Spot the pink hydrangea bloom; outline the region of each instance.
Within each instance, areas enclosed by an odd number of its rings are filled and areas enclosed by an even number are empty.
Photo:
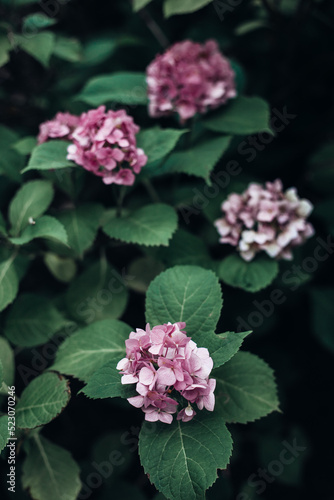
[[[145,421],[160,421],[166,423],[171,423],[173,419],[173,414],[177,412],[178,403],[173,397],[173,391],[178,392],[188,402],[188,406],[180,410],[176,419],[186,422],[192,419],[196,414],[191,404],[196,404],[200,410],[204,408],[212,412],[215,404],[214,392],[217,381],[209,378],[213,366],[213,362],[206,348],[198,348],[184,330],[186,323],[179,323],[159,325],[152,328],[147,324],[145,330],[139,329],[130,333],[129,339],[126,340],[126,357],[119,361],[116,368],[122,372],[121,384],[131,384],[136,383],[137,396],[127,398],[130,404],[141,409],[145,414]]]
[[[59,112],[53,120],[47,121],[41,124],[39,128],[38,144],[42,144],[51,138],[72,139],[72,133],[79,122],[79,117],[78,117],[67,112],[65,113]]]
[[[215,221],[215,225],[221,237],[219,241],[235,246],[244,260],[251,261],[258,252],[263,251],[273,258],[291,260],[293,247],[301,245],[308,238],[314,234],[313,226],[306,220],[314,208],[308,200],[299,198],[295,188],[291,188],[283,192],[282,182],[278,179],[273,182],[267,182],[264,188],[261,184],[252,183],[241,195],[232,193],[222,205],[224,217]]]
[[[136,138],[139,128],[130,116],[123,110],[114,111],[110,110],[106,112],[105,105],[84,113],[79,117],[66,113],[58,113],[55,118],[40,125],[40,130],[37,143],[41,144],[49,139],[60,138],[73,141],[68,148],[67,159],[72,160],[95,175],[100,176],[105,184],[114,184],[132,185],[135,180],[135,176],[147,162],[147,157],[142,149],[136,147]]]
[[[103,178],[105,184],[114,184],[132,185],[135,180],[135,176],[147,162],[147,157],[142,149],[136,147],[136,135],[139,129],[130,116],[123,110],[114,111],[110,110],[106,112],[104,105],[82,114],[78,125],[72,134],[73,144],[68,147],[68,158],[92,173]]]
[[[235,75],[228,60],[222,55],[217,44],[214,40],[208,40],[204,45],[187,40],[175,44],[164,53],[156,57],[147,68],[147,79],[150,116],[157,117],[166,116],[177,112],[183,122],[197,113],[204,113],[209,109],[214,109],[225,103],[236,96]]]

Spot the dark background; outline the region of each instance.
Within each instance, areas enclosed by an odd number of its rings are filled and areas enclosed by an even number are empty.
[[[267,301],[273,288],[281,289],[288,299],[258,325],[250,325],[254,331],[243,347],[262,357],[275,369],[282,411],[251,424],[229,426],[236,443],[231,464],[207,495],[209,499],[243,500],[263,498],[268,500],[333,499],[333,448],[332,435],[333,415],[330,410],[333,391],[333,351],[316,334],[313,290],[330,286],[334,265],[334,254],[318,265],[314,272],[306,273],[295,290],[282,280],[282,274],[313,254],[319,236],[324,239],[330,234],[326,220],[334,215],[319,217],[316,209],[312,219],[317,233],[297,254],[295,262],[283,265],[279,276],[271,287],[254,295],[223,285],[224,305],[220,325],[221,331],[238,329],[238,316],[249,322],[249,314],[258,310],[253,301]],[[171,43],[188,38],[198,41],[214,38],[218,40],[224,54],[238,62],[244,70],[246,95],[259,95],[268,101],[272,109],[286,110],[297,117],[250,163],[238,154],[237,145],[228,154],[243,166],[242,182],[281,179],[285,187],[296,186],[300,195],[310,199],[316,208],[334,193],[333,173],[318,182],[317,174],[323,167],[333,169],[334,161],[312,165],[312,157],[326,144],[330,144],[334,137],[333,103],[334,29],[334,7],[331,1],[291,1],[290,8],[267,8],[266,3],[244,1],[221,19],[212,4],[193,14],[163,19],[159,2],[154,1],[148,10]],[[102,63],[93,68],[54,60],[48,71],[23,51],[13,53],[10,62],[0,70],[0,122],[19,131],[23,135],[37,135],[39,123],[51,117],[59,110],[81,111],[81,105],[70,100],[89,77],[122,69],[142,71],[162,48],[149,30],[144,15],[133,14],[129,3],[124,0],[101,2],[73,0],[57,7],[57,30],[77,38],[83,43],[100,34],[114,36],[127,34],[138,38],[138,44],[117,50]],[[131,426],[140,426],[141,414],[116,401],[89,401],[81,396],[72,399],[66,411],[45,429],[44,435],[69,450],[82,467],[82,480],[85,485],[94,468],[91,463],[106,460],[112,449],[120,449],[126,465],[116,466],[112,474],[86,498],[99,499],[153,498],[156,492],[142,471],[135,447]],[[278,459],[285,440],[292,444],[294,439],[306,449],[272,481],[265,481],[265,491],[260,492],[259,483],[247,484],[249,477]],[[144,295],[131,291],[131,298],[123,320],[132,325],[144,325]],[[37,8],[29,5],[17,10],[0,2],[0,17],[19,29],[22,18]],[[107,257],[120,269],[139,253],[135,248],[118,247]],[[43,290],[45,277],[37,263],[24,280],[23,289]],[[18,353],[17,363],[31,368],[42,348]],[[1,178],[1,207],[5,207],[17,186]],[[191,230],[201,232],[204,224],[202,215],[192,218]],[[262,25],[241,35],[239,28],[254,20]],[[212,246],[212,255],[218,258],[223,255],[221,248]],[[10,498],[3,483],[0,489],[2,498]],[[74,379],[71,383],[73,394],[81,387]],[[16,382],[18,393],[24,385],[19,375]],[[107,201],[107,191],[101,190],[101,201]],[[169,179],[162,179],[158,185],[169,186]],[[25,493],[18,491],[16,498],[27,498]],[[139,109],[133,109],[133,115],[141,117]],[[122,481],[133,484],[135,488],[126,487]],[[0,471],[7,467],[0,462]]]

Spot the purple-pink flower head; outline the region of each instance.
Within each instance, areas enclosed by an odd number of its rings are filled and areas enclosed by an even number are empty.
[[[187,406],[178,412],[177,419],[186,422],[192,419],[196,414],[191,404],[196,404],[199,410],[205,409],[213,411],[215,403],[214,391],[217,382],[209,377],[214,364],[206,348],[198,348],[184,330],[186,324],[182,322],[159,325],[152,328],[147,324],[145,330],[139,329],[130,333],[129,339],[126,340],[126,357],[119,361],[116,368],[122,372],[122,384],[135,384],[138,395],[127,399],[131,404],[144,412],[146,421],[159,421],[172,424],[173,414],[177,412],[178,403],[173,397],[177,392],[186,400]]]
[[[78,124],[79,122],[79,117],[71,114],[67,112],[65,113],[59,112],[52,120],[42,123],[39,128],[38,144],[41,144],[45,142],[49,139],[53,139],[57,138],[71,140],[72,138],[72,133]]]
[[[225,103],[236,96],[235,74],[231,67],[229,60],[222,55],[217,44],[214,40],[209,40],[202,44],[187,40],[175,44],[164,53],[156,57],[147,68],[147,78],[149,105],[149,114],[153,117],[167,116],[175,112],[179,114],[182,122],[192,117],[197,113],[204,113],[208,110],[216,108]]]
[[[244,260],[251,261],[257,253],[263,251],[272,258],[290,260],[292,259],[292,248],[302,244],[314,234],[314,227],[306,220],[314,208],[308,200],[299,198],[295,188],[291,188],[283,192],[282,182],[278,179],[272,183],[267,181],[265,187],[259,184],[253,183],[240,195],[235,193],[231,194],[222,205],[223,217],[215,221],[215,225],[220,235],[220,242],[235,246]]]
[[[110,110],[106,112],[105,105],[98,108],[91,110],[78,117],[65,113],[58,113],[54,120],[41,124],[37,142],[41,143],[51,138],[63,138],[73,142],[68,148],[67,159],[71,160],[102,179],[105,184],[113,184],[133,185],[136,175],[147,162],[147,157],[142,149],[136,147],[136,138],[139,128],[130,116],[123,110],[114,111]]]

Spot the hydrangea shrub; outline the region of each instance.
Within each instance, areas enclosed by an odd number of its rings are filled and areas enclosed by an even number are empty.
[[[12,419],[5,399],[10,391],[15,402],[18,486],[35,500],[75,500],[85,495],[87,462],[95,463],[104,444],[103,427],[120,438],[120,428],[137,426],[132,450],[124,453],[125,467],[105,478],[109,489],[90,492],[103,500],[112,491],[116,498],[165,498],[173,500],[194,500],[210,498],[210,489],[225,470],[237,469],[238,438],[233,452],[233,424],[248,424],[279,410],[278,390],[272,368],[256,352],[265,350],[271,330],[251,325],[252,304],[260,304],[267,320],[268,300],[289,281],[290,265],[301,264],[307,248],[314,243],[313,202],[317,195],[308,191],[308,178],[313,180],[319,192],[331,192],[331,174],[327,168],[334,150],[326,144],[311,160],[307,179],[294,187],[292,177],[266,166],[265,172],[252,160],[246,170],[240,159],[246,147],[262,136],[266,145],[277,139],[276,119],[287,114],[249,91],[250,87],[265,95],[262,85],[247,85],[247,74],[238,60],[234,36],[188,30],[182,38],[171,29],[169,42],[153,17],[162,4],[165,17],[195,12],[206,5],[214,15],[218,3],[205,0],[133,0],[133,10],[117,1],[117,19],[127,18],[127,30],[141,35],[126,36],[117,30],[79,40],[56,26],[57,17],[36,12],[34,2],[17,2],[17,16],[8,1],[4,9],[10,20],[0,26],[0,74],[5,79],[20,58],[34,77],[31,87],[33,112],[21,122],[15,113],[22,98],[20,89],[11,94],[6,81],[4,93],[9,92],[9,125],[0,125],[0,450],[5,458]],[[332,350],[330,322],[332,289],[311,288],[315,336]],[[332,233],[331,199],[315,205],[314,215]],[[141,474],[134,488],[124,483],[124,472],[129,473],[136,451]],[[268,335],[262,344],[243,344],[264,332]],[[73,448],[72,436],[85,449],[82,460]],[[306,286],[309,278],[299,274],[292,287]],[[162,46],[152,44],[151,29]],[[143,35],[141,18],[148,24]],[[320,247],[330,253],[328,242]],[[267,427],[275,433],[270,419]]]

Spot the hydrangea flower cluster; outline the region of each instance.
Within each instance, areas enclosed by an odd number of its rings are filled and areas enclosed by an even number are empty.
[[[308,238],[314,234],[313,226],[305,220],[314,209],[309,200],[299,198],[295,188],[291,188],[283,192],[282,182],[278,179],[273,182],[267,182],[265,186],[252,182],[241,195],[235,193],[231,194],[221,206],[225,216],[215,221],[215,225],[221,237],[219,241],[236,246],[244,260],[251,261],[259,251],[264,251],[272,258],[292,260],[292,248],[300,245]]]
[[[197,415],[191,404],[196,404],[201,411],[204,407],[209,411],[213,411],[215,403],[214,391],[216,384],[216,379],[208,379],[213,366],[213,361],[206,348],[200,348],[186,335],[184,322],[154,326],[151,330],[149,323],[145,330],[139,329],[130,333],[129,339],[125,341],[126,347],[126,357],[119,361],[117,368],[123,375],[121,380],[122,384],[135,384],[138,395],[127,399],[130,404],[141,409],[145,414],[145,421],[160,421],[168,424],[172,423],[173,415],[177,410],[178,403],[173,397],[173,391],[179,392],[188,402],[188,406],[179,411],[176,419],[187,422]]]
[[[40,125],[38,139],[38,144],[41,144],[45,142],[50,138],[59,138],[71,140],[72,138],[72,133],[79,124],[79,117],[71,114],[67,112],[65,113],[60,112],[56,114],[55,119],[44,122]]]
[[[69,145],[67,159],[72,160],[77,164],[96,175],[101,177],[105,184],[114,184],[132,185],[135,180],[135,176],[147,162],[147,157],[142,149],[136,147],[136,138],[139,128],[130,116],[123,110],[114,111],[110,110],[106,112],[105,106],[83,113],[78,117],[65,113],[58,113],[54,120],[43,123],[40,127],[38,139],[39,144],[50,138],[61,138],[70,140],[74,143]]]
[[[222,55],[217,44],[214,40],[208,40],[204,45],[187,40],[175,44],[164,53],[156,57],[147,68],[147,77],[149,104],[149,114],[153,117],[167,116],[176,111],[183,122],[192,117],[197,113],[204,113],[209,109],[214,109],[225,103],[231,98],[236,97],[235,74],[231,67],[229,60]]]

